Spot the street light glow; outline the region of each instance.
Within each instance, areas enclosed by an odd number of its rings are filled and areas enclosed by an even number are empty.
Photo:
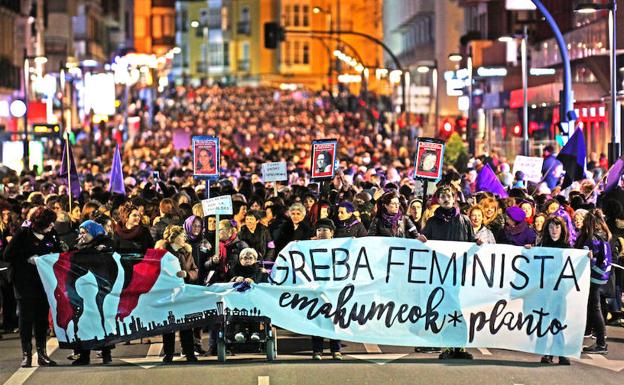
[[[313,8],[313,13],[316,14],[323,12],[322,8],[321,8],[317,6]]]
[[[193,28],[198,28],[200,24],[199,21],[195,20],[193,20],[192,22],[191,20],[190,26]]]
[[[460,54],[456,53],[453,53],[448,56],[448,59],[453,62],[460,62],[463,58],[464,57]]]

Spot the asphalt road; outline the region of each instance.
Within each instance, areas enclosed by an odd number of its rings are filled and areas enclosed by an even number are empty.
[[[20,369],[19,337],[15,334],[4,335],[0,343],[0,385],[6,385],[125,384],[171,384],[182,385],[203,384],[279,385],[308,384],[312,385],[347,384],[381,384],[385,385],[404,384],[440,384],[527,385],[532,384],[593,385],[624,384],[624,327],[608,327],[609,354],[605,356],[582,355],[580,360],[572,359],[572,366],[544,365],[539,363],[540,356],[506,350],[468,349],[475,356],[473,361],[458,360],[442,361],[437,358],[437,354],[415,353],[413,348],[343,342],[344,361],[332,361],[328,353],[322,361],[312,361],[310,338],[281,330],[278,333],[278,359],[271,363],[261,354],[239,354],[228,357],[226,364],[219,363],[215,357],[201,357],[198,364],[187,364],[180,357],[171,365],[162,364],[160,355],[162,348],[161,337],[152,338],[150,343],[135,341],[129,345],[118,345],[113,352],[113,365],[103,366],[93,353],[91,366],[73,367],[66,357],[69,351],[57,349],[56,340],[52,338],[47,344],[52,358],[59,362],[60,367]],[[594,341],[588,338],[585,343],[589,345]]]

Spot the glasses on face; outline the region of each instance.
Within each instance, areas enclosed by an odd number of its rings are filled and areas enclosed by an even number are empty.
[[[388,204],[388,206],[398,206],[401,204],[398,202],[394,201],[390,201]]]

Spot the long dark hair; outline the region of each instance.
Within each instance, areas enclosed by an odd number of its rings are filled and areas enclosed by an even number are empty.
[[[575,246],[577,248],[581,248],[597,237],[596,230],[602,231],[606,237],[605,241],[610,241],[611,237],[611,233],[605,221],[602,211],[599,209],[593,209],[588,212],[584,219],[580,233],[577,238]]]
[[[546,218],[546,219],[542,228],[541,237],[541,246],[548,247],[569,247],[569,230],[567,226],[566,222],[562,217],[553,215]],[[548,229],[550,224],[555,224],[561,227],[561,236],[557,241],[553,240]]]

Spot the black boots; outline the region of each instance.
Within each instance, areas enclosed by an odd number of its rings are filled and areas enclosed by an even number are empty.
[[[37,350],[38,359],[37,360],[39,366],[55,366],[58,364],[57,363],[48,357],[46,353],[45,349],[39,348]]]
[[[112,361],[112,357],[110,348],[104,348],[102,351],[102,363],[106,365],[106,364],[110,364]]]
[[[23,358],[21,363],[21,367],[24,368],[28,368],[32,366],[32,353],[30,352],[25,352],[27,351],[23,352]]]

